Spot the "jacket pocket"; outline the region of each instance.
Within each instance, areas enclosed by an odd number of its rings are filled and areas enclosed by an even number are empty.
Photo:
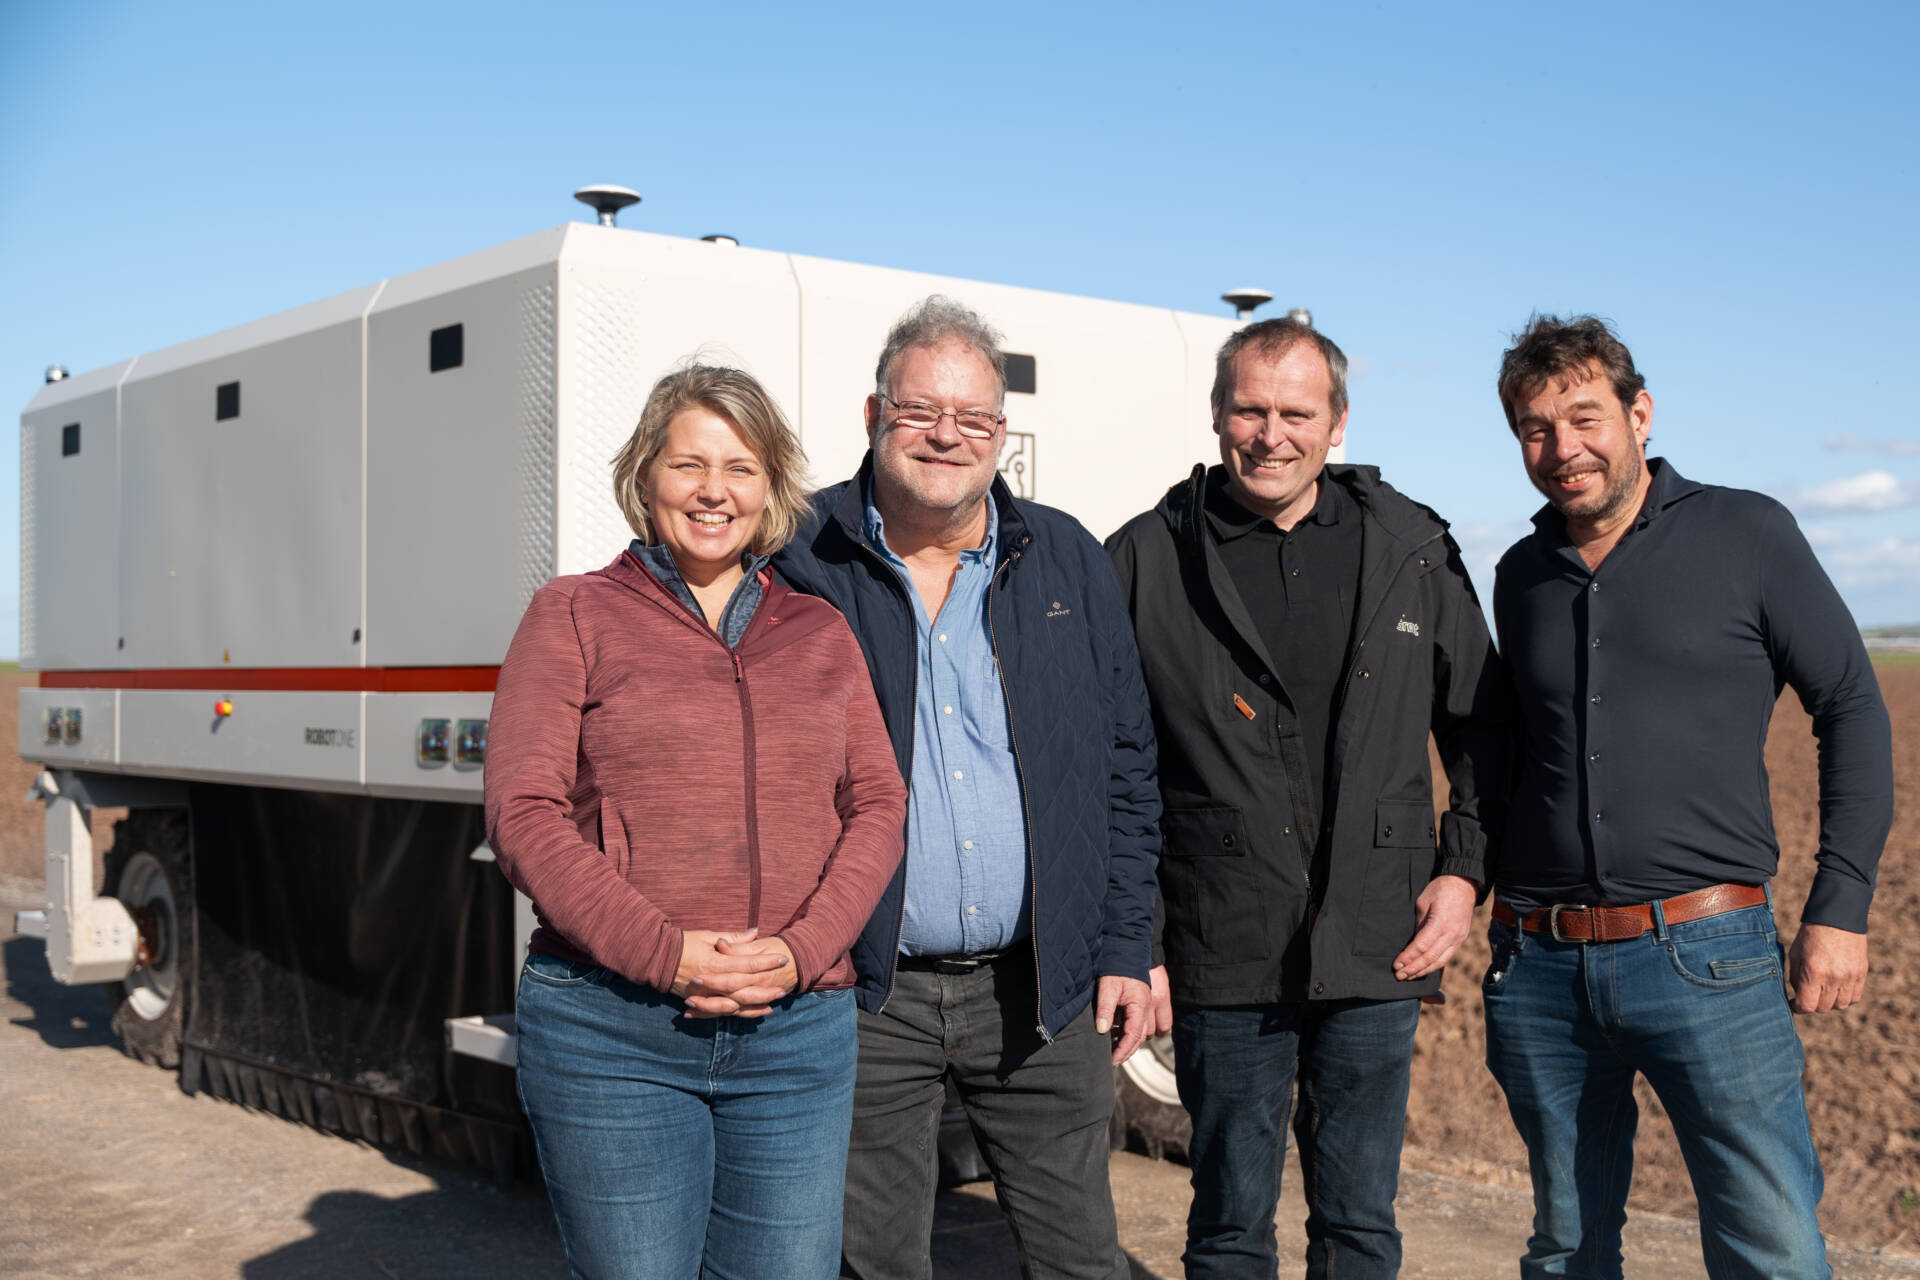
[[[1415,900],[1431,879],[1435,860],[1435,820],[1428,802],[1385,801],[1376,804],[1373,847],[1368,853],[1355,928],[1354,954],[1369,956],[1395,956],[1407,945],[1415,931]]]
[[[603,797],[599,802],[599,820],[602,852],[613,861],[616,872],[624,880],[629,878],[630,850],[623,825],[617,812],[613,810],[607,799]]]
[[[1164,939],[1170,965],[1249,963],[1269,958],[1265,896],[1240,809],[1231,805],[1168,809],[1162,816],[1163,853],[1159,876],[1166,914]]]

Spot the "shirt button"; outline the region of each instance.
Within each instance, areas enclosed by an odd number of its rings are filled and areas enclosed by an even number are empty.
[[[967,909],[967,914],[970,916],[977,915],[979,907],[970,905]]]
[[[1593,704],[1600,704],[1602,700],[1601,696],[1596,694],[1590,697],[1590,702]]]
[[[1315,994],[1320,994],[1324,992],[1325,988],[1324,983],[1316,982],[1314,988]]]
[[[940,643],[946,643],[948,638],[945,633],[940,633],[937,638]]]
[[[1592,641],[1592,647],[1599,647],[1601,642],[1599,637],[1596,636]]]
[[[1597,823],[1601,821],[1603,816],[1601,811],[1595,811],[1593,815],[1593,821]]]
[[[1299,569],[1296,567],[1291,570],[1291,576],[1299,577]]]
[[[1600,759],[1600,754],[1597,750],[1589,755],[1589,762],[1598,762]]]
[[[1283,835],[1287,835],[1290,836],[1292,832],[1291,826],[1285,826],[1283,829]]]
[[[949,705],[942,708],[944,714],[952,714],[953,708]]]
[[[953,776],[955,780],[961,780],[963,777],[963,772],[959,770],[954,770]]]
[[[963,849],[970,851],[974,846],[972,840],[963,841]]]
[[[1363,668],[1358,670],[1356,674],[1359,679],[1366,679],[1370,678],[1370,674],[1368,670]]]
[[[1597,593],[1600,589],[1600,584],[1597,582],[1593,582],[1590,587],[1590,592]]]
[[[1266,674],[1259,675],[1259,683],[1263,686],[1269,686],[1272,682],[1271,676]]]

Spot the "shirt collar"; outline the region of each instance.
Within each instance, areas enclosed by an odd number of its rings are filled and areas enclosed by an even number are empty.
[[[1250,511],[1233,498],[1224,466],[1209,469],[1204,502],[1206,518],[1217,539],[1222,542],[1231,541],[1264,527],[1284,535],[1268,518]],[[1332,482],[1323,472],[1318,481],[1319,491],[1313,507],[1299,522],[1330,526],[1339,523],[1344,507],[1340,486]]]
[[[1652,457],[1644,461],[1651,480],[1641,508],[1632,526],[1633,531],[1642,529],[1659,517],[1666,507],[1700,487],[1685,479],[1663,457]],[[1564,517],[1551,503],[1545,503],[1531,518],[1538,535],[1550,545],[1557,546],[1568,542]]]
[[[871,481],[869,477],[866,489],[864,505],[863,534],[871,547],[890,560],[900,560],[885,542],[883,518],[873,502]],[[986,496],[986,526],[984,539],[978,547],[961,550],[960,557],[963,562],[991,562],[997,543],[999,521],[997,505],[990,490]]]

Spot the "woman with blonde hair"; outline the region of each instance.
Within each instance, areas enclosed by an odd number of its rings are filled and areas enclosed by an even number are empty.
[[[748,373],[696,365],[661,378],[613,466],[615,493],[638,538],[605,570],[554,579],[534,595],[499,673],[484,794],[489,838],[500,866],[540,916],[518,989],[518,1082],[573,1274],[579,1277],[801,1279],[836,1275],[856,1045],[849,949],[901,857],[906,796],[859,648],[838,611],[773,579],[767,560],[794,532],[805,510],[804,455],[778,407]]]

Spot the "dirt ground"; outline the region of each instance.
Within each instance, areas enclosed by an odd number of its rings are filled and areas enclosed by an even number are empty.
[[[48,978],[37,943],[12,937],[0,949],[7,987],[0,1002],[0,1259],[0,1274],[28,1276],[535,1276],[564,1274],[545,1202],[535,1188],[498,1189],[479,1177],[313,1132],[206,1096],[184,1097],[164,1075],[119,1055],[100,988],[61,989]],[[1874,916],[1874,972],[1865,1006],[1802,1020],[1814,1130],[1828,1177],[1822,1214],[1842,1277],[1920,1276],[1920,1124],[1915,1091],[1920,1062],[1920,937],[1894,927],[1920,908],[1920,836],[1897,825],[1884,858]],[[1509,1276],[1529,1226],[1523,1153],[1485,1066],[1477,985],[1486,954],[1479,934],[1446,974],[1449,1004],[1423,1014],[1400,1203],[1409,1278]],[[1688,1277],[1702,1274],[1685,1173],[1658,1105],[1645,1097],[1628,1248],[1629,1274]],[[1779,707],[1768,752],[1784,864],[1777,886],[1783,937],[1790,937],[1811,872],[1817,818],[1813,746],[1805,716],[1790,696]],[[1113,1161],[1115,1198],[1136,1277],[1176,1276],[1187,1193],[1185,1168],[1123,1153]],[[1010,1243],[984,1184],[943,1196],[934,1246],[940,1280],[999,1280],[1016,1275]],[[12,910],[40,899],[40,816],[21,800],[34,771],[0,751],[1,938],[9,936]],[[1920,662],[1878,668],[1894,718],[1899,812],[1911,813],[1920,794]],[[1280,1217],[1282,1257],[1298,1258],[1301,1244],[1297,1172],[1290,1172]],[[0,731],[11,730],[19,675],[0,674]],[[96,816],[95,842],[104,848],[111,814]]]

